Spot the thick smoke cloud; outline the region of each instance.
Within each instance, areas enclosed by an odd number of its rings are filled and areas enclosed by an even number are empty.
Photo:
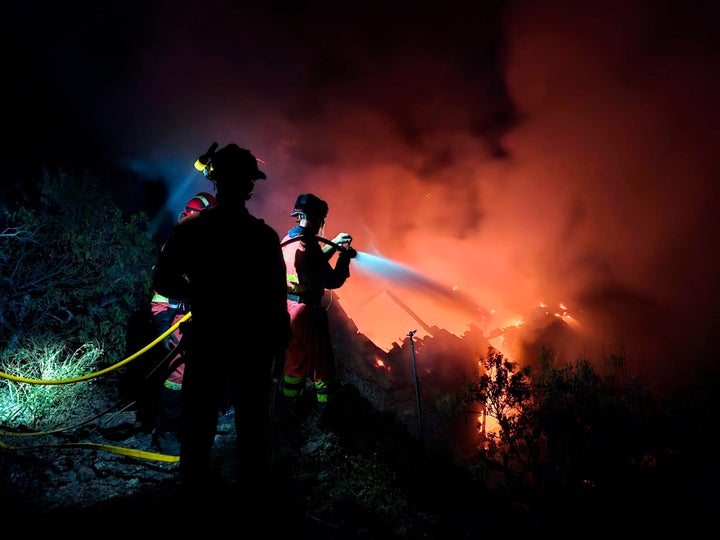
[[[541,295],[545,286],[551,295],[583,310],[577,317],[586,324],[592,343],[620,344],[636,368],[674,377],[687,367],[717,360],[718,299],[718,252],[714,246],[718,233],[718,139],[711,134],[720,119],[715,101],[718,90],[717,47],[712,43],[711,13],[700,4],[657,6],[653,9],[626,6],[616,10],[600,4],[583,6],[576,12],[532,5],[510,15],[507,28],[508,56],[507,84],[523,120],[504,140],[514,161],[507,184],[489,206],[513,222],[504,224],[514,246],[526,245],[521,260],[532,270]]]
[[[442,298],[401,279],[385,279],[356,260],[351,278],[336,296],[360,330],[386,349],[413,329],[437,326],[461,335],[474,323],[489,333],[531,318],[538,303],[569,308],[574,340],[563,349],[569,362],[579,355],[598,362],[609,353],[625,355],[634,372],[670,379],[713,364],[717,356],[718,236],[718,50],[713,23],[718,13],[711,2],[583,2],[541,1],[456,3],[422,7],[413,2],[362,3],[355,7],[325,1],[301,8],[294,2],[237,3],[217,0],[183,7],[176,2],[128,3],[99,12],[66,13],[55,7],[29,15],[18,5],[12,45],[28,52],[25,60],[14,60],[26,84],[40,87],[45,120],[23,121],[20,129],[46,134],[57,155],[83,159],[83,151],[167,183],[172,214],[195,192],[211,186],[191,168],[193,160],[213,142],[237,142],[261,158],[269,180],[258,182],[250,207],[282,233],[293,224],[288,214],[298,193],[313,192],[330,203],[325,237],[350,231],[355,249],[407,266],[444,292]],[[64,154],[56,141],[74,139],[79,142]],[[476,315],[467,309],[469,297],[478,304]],[[447,290],[457,290],[459,302],[447,298]]]

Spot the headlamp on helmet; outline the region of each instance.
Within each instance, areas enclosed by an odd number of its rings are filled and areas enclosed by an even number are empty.
[[[265,173],[258,169],[259,160],[248,150],[231,143],[217,151],[218,143],[213,143],[206,153],[200,156],[195,163],[195,168],[203,172],[204,176],[214,182],[221,180],[227,180],[231,181],[240,180],[253,181],[266,178]]]
[[[202,172],[205,177],[209,177],[211,173],[212,169],[212,160],[215,154],[215,152],[218,146],[218,142],[213,142],[209,149],[195,161],[194,167],[199,171]]]

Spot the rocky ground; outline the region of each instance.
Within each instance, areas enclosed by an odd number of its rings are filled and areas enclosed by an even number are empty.
[[[319,428],[313,415],[308,415],[300,428],[292,433],[276,431],[273,440],[273,472],[270,502],[258,510],[271,528],[288,527],[296,539],[317,535],[327,538],[442,538],[455,527],[429,500],[413,502],[408,489],[435,499],[451,476],[418,463],[423,459],[417,442],[403,427],[377,411],[351,386],[345,386],[340,394],[343,406],[335,429]],[[144,429],[131,410],[99,420],[74,432],[4,442],[0,474],[3,483],[0,503],[3,514],[34,527],[79,527],[90,522],[111,523],[113,533],[176,526],[183,515],[177,462],[167,462],[174,458],[155,454],[151,433]],[[202,496],[207,507],[200,521],[207,520],[211,526],[232,524],[257,495],[244,489],[244,481],[255,474],[251,463],[246,470],[237,470],[234,458],[236,436],[232,412],[221,419],[214,449],[214,460],[222,479],[212,491]],[[461,491],[441,495],[447,501],[460,499]],[[389,455],[402,469],[388,464]],[[420,470],[425,469],[426,476],[417,477]],[[409,486],[419,480],[421,488]],[[419,509],[417,502],[431,506]]]
[[[181,533],[189,525],[206,532],[257,531],[258,526],[267,528],[267,534],[288,535],[293,538],[354,539],[479,539],[491,534],[519,535],[551,532],[561,534],[637,532],[646,534],[668,530],[687,533],[704,528],[711,518],[712,495],[699,489],[717,475],[708,469],[707,480],[696,473],[704,469],[694,463],[673,477],[648,477],[642,485],[627,484],[627,490],[570,499],[548,492],[544,500],[527,501],[497,489],[486,489],[472,482],[470,470],[453,462],[452,457],[424,445],[391,417],[377,410],[351,385],[344,385],[340,394],[341,411],[333,427],[320,429],[311,414],[295,432],[276,431],[273,440],[273,474],[267,481],[271,498],[265,500],[247,486],[257,472],[251,464],[238,471],[233,460],[236,434],[231,414],[223,418],[216,437],[214,460],[221,479],[200,497],[198,508],[184,508],[177,462],[169,462],[153,454],[152,435],[144,429],[130,410],[67,434],[14,440],[3,437],[0,452],[0,509],[7,522],[36,532],[81,531],[99,525],[101,529],[87,533],[120,538],[139,533]],[[137,456],[117,453],[117,449],[139,452]]]
[[[271,498],[259,511],[273,528],[288,522],[294,539],[320,535],[327,540],[335,538],[439,538],[466,537],[469,524],[449,518],[469,500],[464,482],[457,483],[445,460],[429,460],[420,440],[401,420],[416,413],[411,384],[393,392],[389,372],[375,365],[380,353],[343,317],[337,318],[343,323],[332,330],[353,346],[336,347],[341,383],[334,426],[319,428],[311,414],[305,414],[299,428],[288,432],[285,426],[273,424]],[[136,530],[140,517],[161,528],[178,523],[181,488],[176,460],[158,454],[141,414],[131,408],[107,408],[118,396],[110,394],[103,400],[98,392],[93,411],[108,411],[78,427],[41,436],[13,436],[0,438],[0,511],[35,527],[75,526],[102,518],[115,532]],[[216,439],[214,460],[222,481],[206,496],[208,512],[195,520],[222,523],[238,521],[238,511],[257,499],[257,493],[248,492],[246,479],[255,477],[252,463],[244,470],[236,470],[234,457],[235,429],[232,417],[222,418]],[[92,414],[79,414],[79,420]]]

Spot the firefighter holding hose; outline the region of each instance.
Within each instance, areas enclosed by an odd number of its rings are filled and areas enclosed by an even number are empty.
[[[281,242],[287,273],[287,305],[291,323],[292,335],[286,353],[281,385],[284,411],[292,411],[305,390],[306,382],[311,382],[315,390],[319,426],[327,426],[329,421],[328,408],[331,398],[335,376],[335,360],[331,337],[327,310],[322,303],[326,290],[340,288],[350,276],[349,267],[351,259],[358,254],[350,245],[352,238],[348,233],[340,233],[330,242],[321,238],[329,208],[326,202],[312,193],[298,195],[290,216],[295,218],[297,224],[290,229]],[[336,252],[338,255],[334,265],[330,263]]]

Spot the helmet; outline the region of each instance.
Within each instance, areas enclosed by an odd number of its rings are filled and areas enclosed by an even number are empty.
[[[203,174],[212,181],[227,179],[251,180],[266,179],[266,175],[258,167],[258,160],[249,150],[241,148],[233,142],[215,152],[218,143],[213,143],[209,150],[196,161],[195,166],[198,170],[202,170]]]
[[[215,206],[216,200],[212,194],[205,192],[200,192],[193,196],[186,204],[184,211],[179,214],[179,220],[192,214],[197,213],[206,208]]]
[[[326,217],[328,213],[328,204],[323,200],[312,194],[302,194],[297,197],[291,217],[303,214],[323,221]]]

